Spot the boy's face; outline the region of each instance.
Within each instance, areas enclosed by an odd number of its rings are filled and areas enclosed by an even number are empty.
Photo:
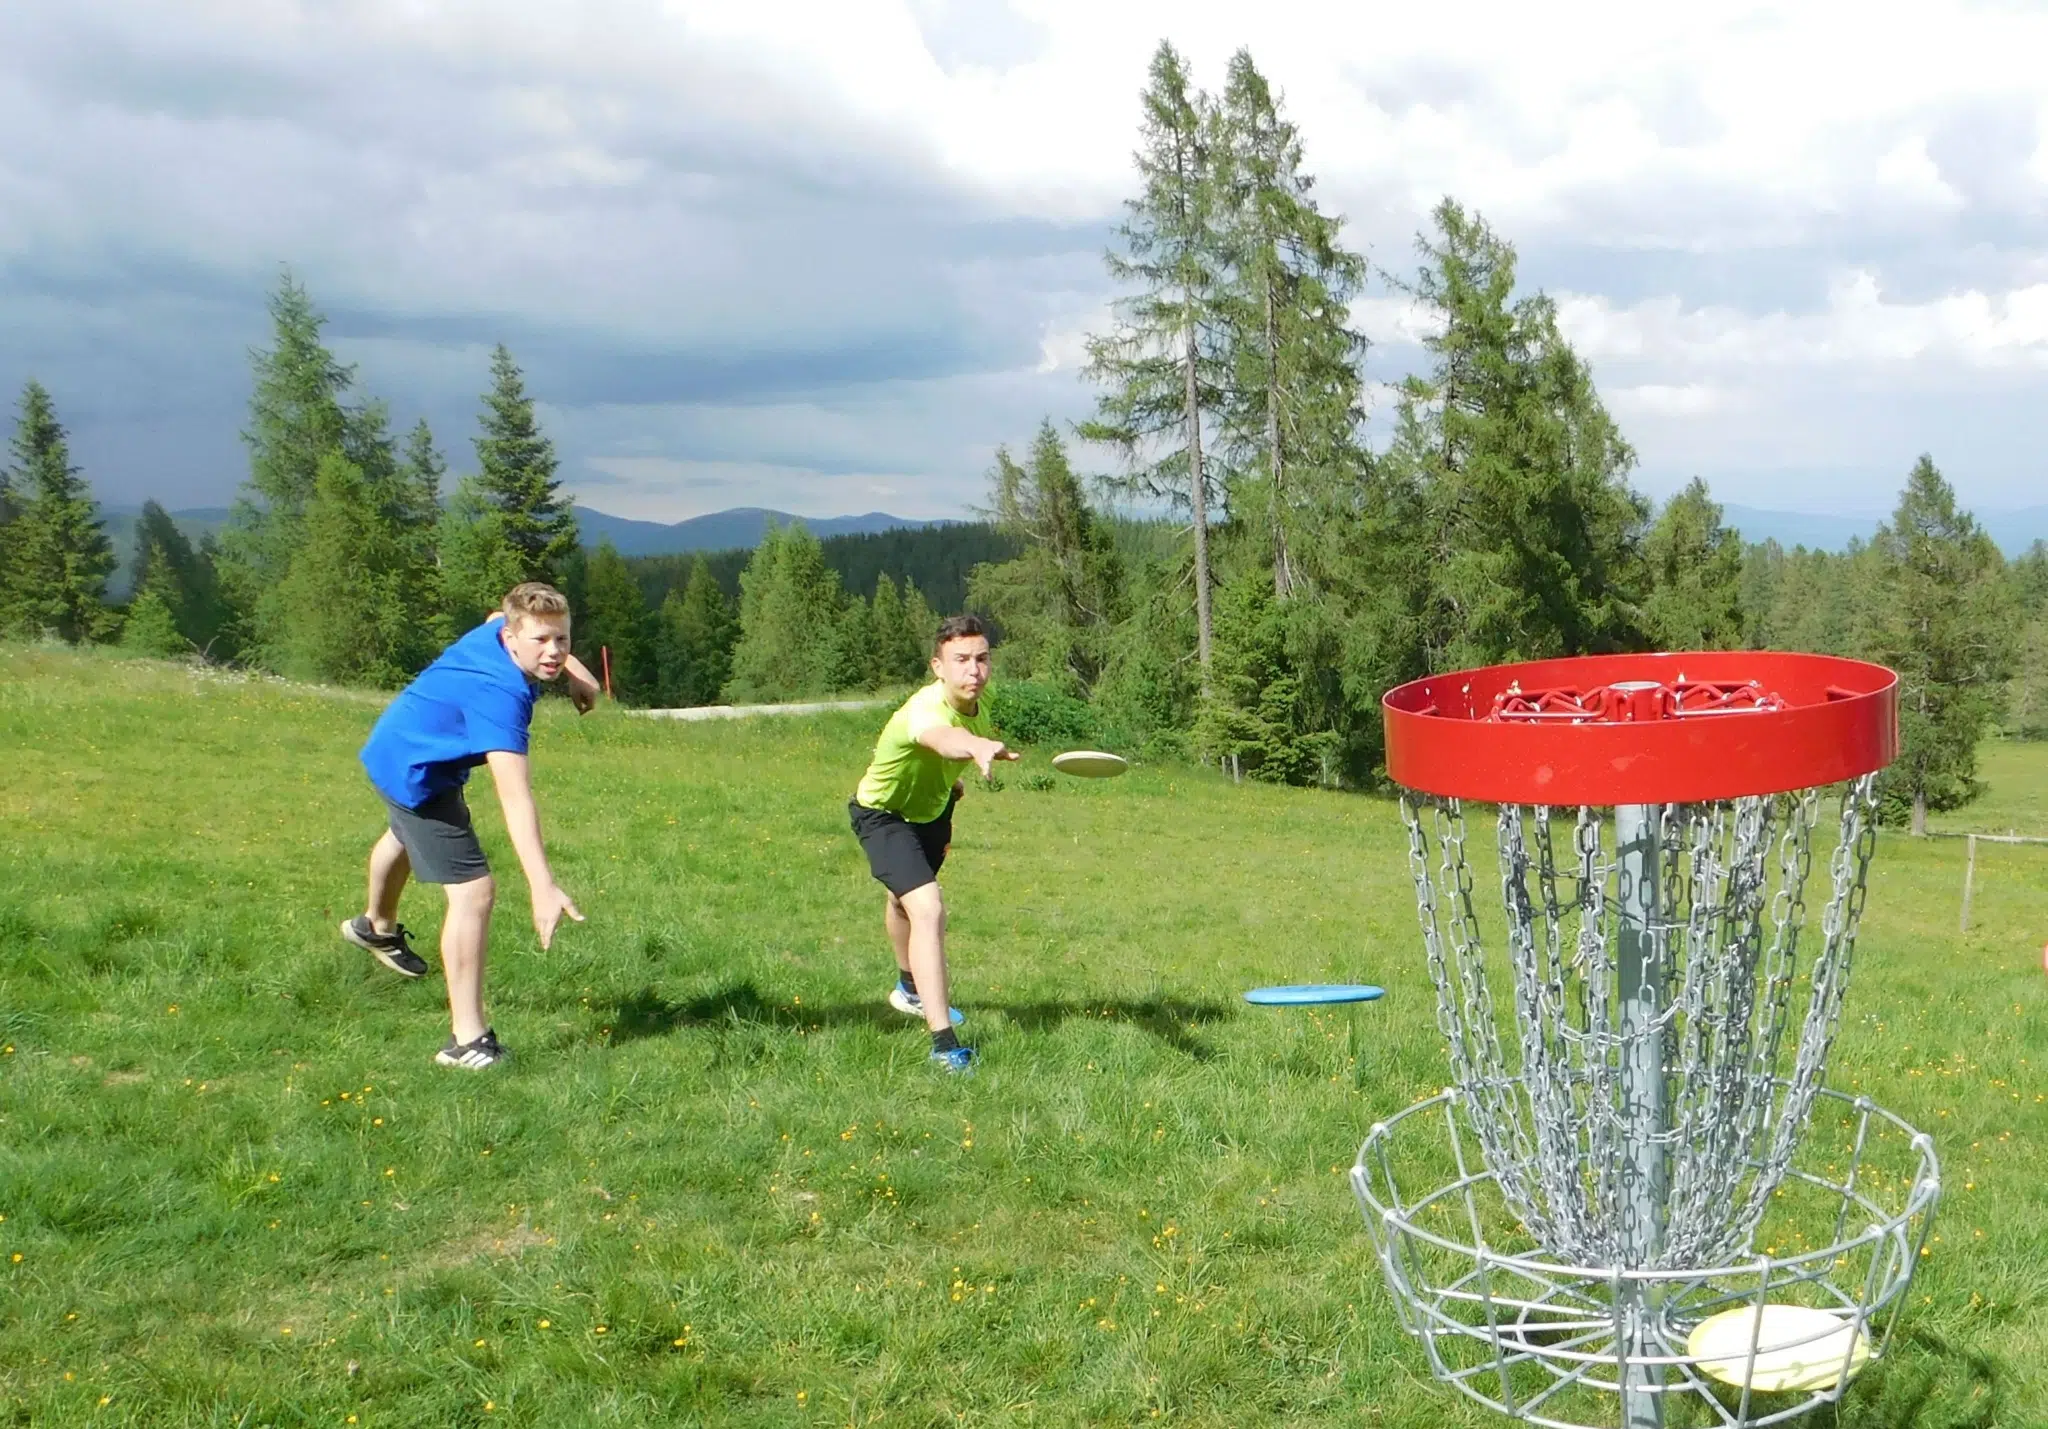
[[[985,636],[960,636],[946,642],[930,662],[933,673],[943,682],[950,697],[957,703],[974,703],[987,683],[990,671],[990,644]]]
[[[502,640],[517,666],[529,676],[542,681],[551,681],[560,675],[570,651],[570,618],[566,615],[522,615],[507,617]]]

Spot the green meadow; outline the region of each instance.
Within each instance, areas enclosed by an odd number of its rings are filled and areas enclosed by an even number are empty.
[[[560,879],[589,917],[540,951],[486,776],[471,787],[501,886],[490,977],[493,1022],[515,1060],[481,1077],[430,1063],[447,1030],[438,976],[404,984],[335,934],[361,906],[363,857],[382,820],[354,758],[380,700],[105,656],[10,648],[0,682],[0,1424],[234,1426],[938,1425],[1479,1426],[1501,1422],[1430,1380],[1421,1350],[1400,1333],[1345,1173],[1372,1122],[1439,1090],[1447,1077],[1395,805],[1380,798],[1243,785],[1191,768],[1149,767],[1101,784],[1046,778],[1043,751],[962,802],[947,883],[957,998],[984,1063],[974,1078],[934,1076],[921,1032],[883,1004],[893,969],[845,806],[882,713],[686,725],[544,705],[534,739],[541,814]],[[1971,930],[1957,935],[1963,843],[1883,837],[1830,1083],[1863,1092],[1938,1139],[1945,1193],[1900,1333],[1824,1425],[1911,1429],[2048,1424],[2048,847],[1981,850]],[[1990,746],[1988,799],[1939,826],[2048,833],[2048,746]],[[1249,986],[1305,980],[1376,981],[1388,996],[1350,1019],[1245,1006]],[[402,914],[431,958],[439,895],[414,889]]]

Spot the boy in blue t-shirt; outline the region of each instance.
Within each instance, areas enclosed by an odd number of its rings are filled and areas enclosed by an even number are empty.
[[[511,589],[499,611],[453,644],[396,697],[379,717],[361,753],[362,763],[388,808],[389,827],[370,852],[367,911],[340,925],[343,936],[407,978],[427,971],[395,917],[407,877],[444,886],[449,904],[440,943],[452,1019],[452,1037],[435,1059],[442,1064],[473,1069],[492,1067],[507,1055],[483,1018],[482,979],[495,887],[464,798],[464,786],[474,766],[489,765],[510,837],[529,883],[534,926],[546,950],[563,915],[580,922],[584,917],[554,879],[544,852],[530,782],[527,754],[531,714],[542,682],[568,674],[576,707],[585,712],[595,703],[596,685],[570,652],[570,616],[567,598],[549,585],[531,581]]]

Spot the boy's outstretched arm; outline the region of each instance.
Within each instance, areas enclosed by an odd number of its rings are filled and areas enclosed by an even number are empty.
[[[947,759],[973,759],[984,777],[990,776],[992,763],[999,760],[1016,760],[1021,757],[999,740],[983,738],[957,726],[939,725],[927,729],[915,736],[916,742]]]
[[[529,762],[526,755],[499,750],[486,754],[508,831],[529,885],[534,926],[543,950],[547,949],[563,914],[580,923],[584,918],[567,894],[556,884],[543,847],[537,811],[530,786]]]

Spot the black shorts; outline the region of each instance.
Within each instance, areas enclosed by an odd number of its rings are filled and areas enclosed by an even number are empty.
[[[943,813],[930,823],[914,823],[893,812],[869,808],[853,800],[848,804],[852,827],[869,861],[873,877],[899,897],[936,880],[952,839],[952,817],[956,799],[950,798]]]
[[[431,797],[416,809],[406,809],[385,796],[391,830],[408,854],[413,878],[423,883],[451,885],[467,883],[489,875],[489,866],[474,829],[462,790],[458,786]]]

